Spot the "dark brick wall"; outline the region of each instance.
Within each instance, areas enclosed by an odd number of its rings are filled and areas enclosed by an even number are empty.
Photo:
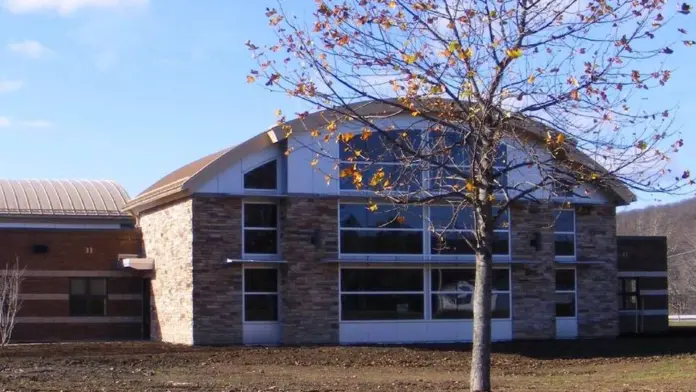
[[[76,324],[52,323],[50,324],[20,324],[13,333],[12,340],[15,342],[41,342],[99,340],[129,340],[140,339],[142,332],[142,325],[135,323],[112,323],[108,324],[98,323],[84,323]]]

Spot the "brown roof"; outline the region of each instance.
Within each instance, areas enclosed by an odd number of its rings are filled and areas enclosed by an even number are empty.
[[[233,146],[225,149],[208,155],[190,163],[185,165],[163,177],[138,195],[137,197],[141,196],[155,190],[180,181],[184,181],[192,176],[212,162],[220,157],[233,148]]]
[[[125,217],[129,215],[122,210],[130,198],[122,186],[112,181],[94,180],[14,180],[0,179],[0,216],[87,217]]]

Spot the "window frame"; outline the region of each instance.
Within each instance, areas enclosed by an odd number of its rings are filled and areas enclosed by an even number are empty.
[[[619,277],[619,282],[620,284],[618,296],[620,300],[619,305],[619,311],[629,311],[629,312],[642,310],[641,302],[640,289],[640,281],[639,277]],[[628,308],[624,307],[625,300],[631,297],[635,297],[635,308]],[[632,280],[636,281],[635,282],[635,291],[625,291],[625,283]]]
[[[72,277],[68,279],[68,299],[69,317],[108,317],[108,302],[109,292],[108,277]],[[88,305],[93,298],[98,298],[103,300],[103,314],[91,314],[89,311],[89,306],[87,306],[87,312],[84,314],[75,314],[73,311],[73,297],[77,297],[82,300],[85,300]],[[96,295],[91,293],[91,280],[103,280],[104,282],[105,293],[102,295]],[[85,294],[72,294],[72,282],[78,280],[85,281]]]
[[[575,261],[577,258],[577,213],[574,208],[562,208],[558,209],[554,209],[554,257],[555,261],[563,262],[564,261]],[[555,237],[557,234],[564,235],[573,235],[573,255],[556,255],[556,242]],[[557,212],[559,214],[564,211],[568,211],[573,213],[573,231],[557,231],[555,223],[558,218]]]
[[[559,290],[555,287],[555,294],[573,294],[574,298],[573,311],[574,309],[574,316],[554,316],[558,320],[576,320],[578,317],[578,290],[577,267],[561,266],[555,268],[555,273],[561,270],[572,270],[574,279],[574,290]],[[556,301],[553,302],[556,303]]]
[[[262,162],[243,172],[242,175],[242,188],[244,192],[256,193],[265,194],[274,194],[279,193],[281,176],[280,175],[280,160],[277,156]],[[256,188],[247,188],[245,184],[245,179],[246,175],[261,167],[275,161],[276,166],[275,175],[275,188],[270,189]]]
[[[449,270],[463,269],[476,271],[474,266],[433,266],[428,269],[428,301],[432,301],[432,297],[434,295],[444,294],[447,295],[455,295],[463,292],[461,291],[443,290],[432,290],[432,274],[434,270],[446,269]],[[492,290],[492,294],[502,294],[508,296],[508,304],[509,314],[507,318],[492,318],[493,321],[511,321],[513,312],[512,301],[512,271],[510,267],[494,266],[493,270],[508,270],[508,290],[498,290],[494,288]],[[433,318],[433,311],[432,302],[429,302],[429,321],[441,321],[445,322],[450,321],[473,321],[473,313],[471,319],[464,318],[446,319],[437,319]],[[472,297],[474,291],[471,291]]]
[[[241,243],[242,251],[242,259],[249,259],[260,258],[263,259],[274,259],[278,258],[281,252],[280,248],[281,246],[281,228],[280,205],[277,201],[253,200],[243,200],[242,205],[242,215],[241,219],[242,227],[242,239]],[[276,253],[248,253],[246,250],[246,234],[247,230],[252,231],[275,231],[276,235]],[[272,205],[276,206],[276,228],[256,226],[247,227],[245,221],[246,211],[247,205]]]
[[[453,265],[405,265],[401,266],[391,265],[376,265],[372,264],[368,265],[339,265],[338,272],[338,288],[337,292],[338,304],[338,313],[339,323],[357,324],[374,323],[407,323],[430,322],[438,323],[469,322],[473,323],[473,319],[434,319],[432,312],[432,295],[440,293],[449,293],[445,291],[433,291],[431,285],[432,270],[443,269],[471,269],[475,270],[475,266]],[[423,302],[423,318],[419,319],[398,319],[376,320],[344,320],[342,298],[343,294],[394,295],[402,294],[411,295],[421,294]],[[349,269],[410,269],[421,270],[423,275],[423,291],[400,291],[358,292],[343,292],[342,287],[342,271]],[[494,266],[493,269],[508,270],[508,290],[494,290],[495,293],[508,294],[509,318],[494,318],[492,322],[508,322],[512,321],[514,314],[513,302],[512,268],[509,266]]]
[[[372,266],[340,266],[338,269],[338,294],[339,316],[339,323],[365,323],[420,322],[428,320],[428,306],[427,299],[428,281],[429,275],[426,268],[421,266],[411,266],[407,265],[401,266]],[[420,295],[423,302],[423,313],[422,318],[416,319],[389,319],[367,320],[343,320],[343,305],[342,300],[344,295],[367,295],[371,296],[388,295]],[[422,291],[343,291],[342,278],[343,270],[348,270],[350,269],[371,269],[418,270],[422,271],[423,285]]]
[[[280,323],[282,318],[281,313],[281,300],[280,296],[281,288],[281,278],[280,269],[276,266],[252,265],[244,265],[242,269],[242,318],[243,324],[276,324]],[[276,295],[276,321],[247,321],[246,297],[251,296],[256,296],[254,295],[261,296]],[[246,292],[246,276],[247,270],[276,270],[276,292]]]

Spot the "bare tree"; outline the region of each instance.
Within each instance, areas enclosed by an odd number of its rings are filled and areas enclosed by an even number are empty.
[[[0,276],[0,347],[5,346],[10,341],[15,324],[17,315],[21,307],[20,291],[20,287],[23,280],[24,270],[19,268],[19,263],[17,260],[12,268],[8,263]]]
[[[534,201],[573,193],[578,197],[588,197],[598,189],[608,189],[618,200],[632,197],[626,186],[641,191],[678,193],[692,183],[688,170],[672,177],[669,158],[685,143],[670,128],[673,117],[668,108],[646,109],[642,103],[654,89],[669,82],[671,72],[662,61],[680,47],[693,45],[691,40],[675,43],[655,39],[672,18],[691,13],[690,5],[668,6],[662,1],[623,0],[557,1],[527,0],[317,0],[311,22],[294,17],[281,5],[266,14],[279,40],[261,47],[247,43],[260,65],[247,76],[248,82],[262,81],[270,90],[283,92],[308,103],[308,108],[324,109],[322,123],[303,122],[308,112],[297,114],[306,131],[316,137],[314,162],[330,154],[322,143],[339,142],[341,154],[329,157],[340,162],[339,179],[397,206],[442,203],[452,206],[452,220],[429,228],[435,232],[460,221],[458,216],[473,211],[471,235],[463,239],[475,253],[473,347],[470,383],[471,391],[490,391],[492,255],[496,222],[515,201]],[[298,130],[278,111],[278,126],[289,136]],[[511,174],[521,170],[535,173],[522,179]],[[416,120],[402,127],[398,119],[405,116]],[[379,208],[373,200],[370,211]]]

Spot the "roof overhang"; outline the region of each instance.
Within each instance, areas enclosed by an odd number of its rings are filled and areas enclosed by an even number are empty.
[[[155,266],[154,259],[148,258],[129,257],[121,260],[121,266],[124,268],[130,268],[135,270],[144,271],[153,271]]]

